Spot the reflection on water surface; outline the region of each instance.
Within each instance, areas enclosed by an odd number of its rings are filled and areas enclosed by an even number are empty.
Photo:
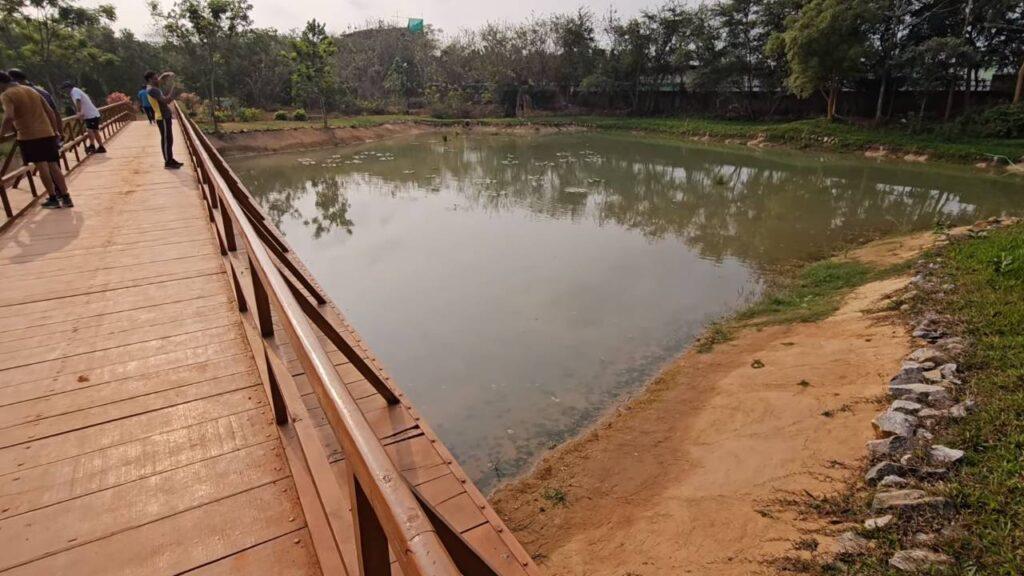
[[[951,168],[883,164],[857,159],[709,147],[616,135],[469,136],[426,134],[349,148],[235,159],[232,164],[309,267],[468,470],[486,488],[516,471],[541,451],[579,429],[623,393],[636,388],[699,333],[705,323],[733,310],[760,292],[759,272],[778,264],[824,256],[849,243],[881,234],[930,228],[937,222],[959,223],[1021,210],[1021,181],[990,178]]]

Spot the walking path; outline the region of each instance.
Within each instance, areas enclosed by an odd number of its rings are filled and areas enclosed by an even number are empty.
[[[0,441],[0,571],[4,574],[143,574],[171,573],[320,574],[295,488],[195,180],[190,170],[163,170],[155,127],[135,121],[111,140],[106,156],[95,156],[71,175],[69,185],[77,207],[67,210],[32,209],[0,236]]]

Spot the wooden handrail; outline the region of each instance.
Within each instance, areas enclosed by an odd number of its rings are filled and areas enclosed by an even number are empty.
[[[271,309],[287,334],[288,340],[302,367],[346,456],[357,557],[358,573],[365,576],[390,574],[388,555],[389,546],[405,576],[456,576],[460,573],[416,495],[392,461],[350,392],[339,376],[303,306],[297,298],[305,296],[293,291],[289,281],[278,267],[267,243],[251,221],[252,216],[235,197],[224,174],[225,166],[212,160],[211,154],[216,154],[196,125],[180,107],[176,106],[191,159],[196,167],[223,255],[237,251],[235,237],[240,237],[244,243],[250,271],[243,279],[233,267],[231,271],[240,309],[250,311],[263,339],[264,353],[275,346]],[[268,362],[271,402],[278,424],[287,424],[289,417],[277,379]],[[251,282],[251,290],[242,290],[242,281]],[[216,227],[218,215],[222,227]]]

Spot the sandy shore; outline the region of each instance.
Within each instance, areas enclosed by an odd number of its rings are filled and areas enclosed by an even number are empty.
[[[822,322],[748,329],[706,355],[688,350],[652,382],[647,390],[578,438],[547,455],[529,475],[498,490],[492,502],[527,548],[551,576],[700,574],[737,575],[773,573],[765,562],[793,551],[793,542],[818,526],[778,502],[789,494],[822,493],[836,489],[865,456],[864,443],[872,437],[871,421],[888,379],[909,351],[910,339],[893,314],[883,311],[886,296],[906,285],[908,276],[869,283],[848,296],[840,310]],[[934,240],[929,234],[874,243],[847,255],[881,266],[914,256]]]

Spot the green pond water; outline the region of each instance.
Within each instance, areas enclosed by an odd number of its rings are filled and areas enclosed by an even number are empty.
[[[1021,213],[1024,206],[1024,180],[992,177],[958,168],[896,164],[849,157],[706,146],[633,136],[586,133],[521,136],[429,133],[345,148],[232,159],[231,163],[307,265],[473,477],[485,489],[518,472],[543,451],[580,430],[624,394],[636,390],[699,334],[707,323],[741,307],[761,292],[765,272],[778,265],[827,256],[840,248],[877,235],[933,228],[936,222],[964,223],[995,215]]]

